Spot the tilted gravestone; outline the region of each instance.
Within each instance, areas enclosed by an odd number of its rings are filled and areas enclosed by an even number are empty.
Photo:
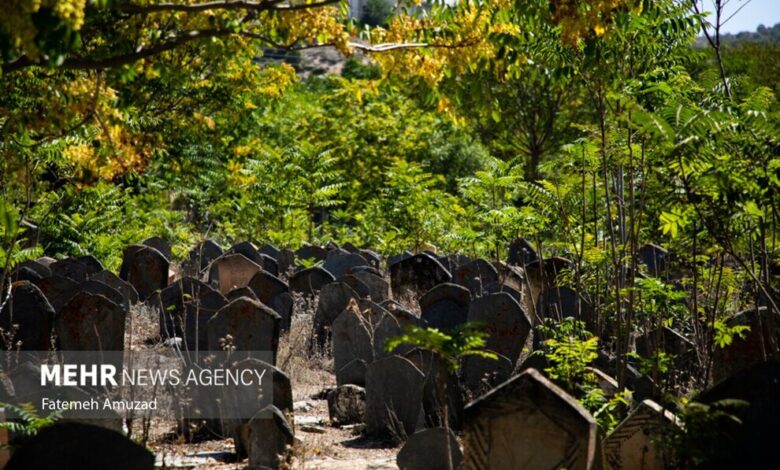
[[[167,260],[172,261],[172,249],[170,243],[160,237],[155,236],[148,238],[141,242],[141,244],[147,246],[151,247],[155,249],[163,255]]]
[[[300,293],[306,296],[314,297],[323,286],[331,282],[335,281],[335,277],[331,273],[320,267],[311,267],[297,272],[292,275],[289,280],[290,293]]]
[[[352,270],[352,276],[353,276],[368,287],[370,297],[375,302],[380,303],[390,298],[390,287],[388,282],[380,276],[368,270]]]
[[[344,310],[334,321],[332,327],[332,348],[337,381],[339,385],[350,383],[362,382],[353,370],[348,370],[351,381],[346,381],[342,375],[342,369],[355,360],[362,360],[366,365],[374,361],[373,336],[373,327],[370,315],[360,311],[355,304]]]
[[[217,286],[219,291],[224,295],[236,288],[247,286],[249,282],[256,273],[263,269],[260,265],[252,261],[242,254],[233,253],[231,254],[226,254],[213,261],[209,267],[209,280],[213,285]]]
[[[529,241],[523,238],[518,238],[510,244],[509,250],[508,261],[507,259],[508,264],[524,267],[534,262],[538,261],[538,256],[534,247]]]
[[[721,415],[717,419],[706,423],[706,428],[699,430],[712,438],[704,443],[709,446],[702,462],[702,468],[766,468],[768,462],[770,467],[780,460],[780,447],[777,440],[777,427],[780,422],[780,362],[773,359],[766,362],[758,363],[731,376],[700,395],[695,401],[720,409]],[[744,406],[728,406],[729,401],[741,400]]]
[[[281,331],[285,331],[289,330],[291,324],[293,303],[289,292],[289,288],[287,284],[276,276],[264,270],[261,270],[255,274],[249,282],[248,287],[252,289],[256,295],[258,300],[271,308],[279,314],[281,318]]]
[[[390,266],[391,287],[395,299],[402,301],[407,298],[414,299],[441,283],[450,282],[453,276],[444,268],[440,262],[430,255],[422,253],[399,261]]]
[[[208,338],[209,350],[214,351],[226,350],[228,346],[235,351],[236,357],[242,357],[241,352],[271,352],[275,364],[279,338],[280,318],[278,314],[263,304],[247,297],[242,297],[231,302],[220,309],[208,322]]]
[[[348,273],[351,268],[359,266],[368,266],[368,261],[359,254],[353,253],[341,253],[334,251],[327,254],[323,267],[335,277],[338,278]]]
[[[644,400],[627,418],[617,425],[613,431],[604,439],[603,447],[606,461],[613,470],[663,470],[672,466],[672,456],[669,450],[665,448],[664,443],[669,441],[671,434],[679,425],[675,416],[656,403],[650,400]]]
[[[334,282],[326,285],[321,289],[316,312],[314,318],[314,331],[319,345],[324,345],[327,340],[330,336],[330,330],[335,320],[347,307],[351,299],[357,300],[359,297],[349,285],[341,282]]]
[[[60,312],[62,308],[78,289],[78,283],[68,278],[55,275],[42,280],[37,284],[39,288],[44,294],[56,313]]]
[[[399,452],[397,458],[398,470],[458,470],[463,457],[458,441],[452,431],[441,427],[435,427],[418,431],[411,435]]]
[[[154,455],[148,450],[120,433],[97,426],[72,422],[60,422],[43,429],[15,450],[5,470],[50,469],[74,470],[78,469],[93,470],[101,469],[124,470],[154,470]]]
[[[42,292],[32,283],[25,281],[20,281],[12,284],[11,295],[0,313],[0,326],[4,333],[0,338],[0,342],[3,346],[3,350],[46,351],[51,348],[51,336],[55,314],[54,310]],[[8,340],[12,344],[6,344]]]
[[[486,295],[471,302],[468,315],[468,322],[479,322],[481,330],[489,333],[485,348],[507,357],[514,365],[517,361],[529,335],[532,325],[530,318],[521,305],[506,292]]]
[[[588,470],[593,469],[597,458],[597,424],[594,418],[573,398],[534,369],[528,369],[468,405],[465,410],[464,431],[464,459],[460,468],[466,470],[498,470],[549,469]]]
[[[421,420],[423,391],[425,379],[423,373],[410,361],[400,356],[390,356],[378,360],[369,365],[366,376],[366,430],[369,435],[388,435],[403,439],[412,434]]]
[[[483,259],[478,259],[456,267],[454,274],[454,282],[467,288],[474,296],[478,296],[482,294],[485,286],[495,283],[499,281],[498,272],[493,264]]]
[[[78,290],[95,295],[101,295],[107,298],[112,302],[122,307],[125,311],[129,311],[129,305],[124,296],[117,290],[97,280],[89,279],[79,285]]]
[[[423,295],[419,301],[421,313],[421,318],[425,320],[428,326],[436,328],[445,331],[450,330],[466,322],[468,318],[468,311],[471,300],[471,295],[468,289],[460,285],[449,283],[444,283],[436,286]]]
[[[154,292],[165,288],[168,284],[170,263],[160,252],[153,248],[141,245],[129,245],[124,251],[119,277],[132,285],[136,290],[140,299],[144,301],[151,297]]]
[[[91,275],[89,279],[101,282],[115,289],[121,293],[129,305],[136,304],[139,300],[138,293],[132,285],[121,279],[110,271],[106,270],[103,270],[99,272]]]
[[[368,365],[366,361],[363,359],[356,358],[339,368],[336,372],[337,385],[341,386],[351,384],[361,386],[365,386],[365,378]]]
[[[92,274],[98,271],[93,271],[93,268],[75,258],[67,258],[55,262],[50,267],[52,275],[62,276],[78,282],[83,282]]]
[[[245,425],[246,432],[245,444],[247,451],[249,462],[251,468],[262,467],[273,469],[279,468],[284,460],[288,445],[292,446],[294,439],[293,431],[284,415],[275,407],[269,406],[259,412],[257,416]]]
[[[726,321],[726,326],[730,328],[741,326],[751,328],[734,337],[732,343],[722,348],[715,348],[712,369],[712,383],[717,383],[734,374],[755,364],[762,363],[765,357],[778,357],[778,347],[780,347],[780,313],[776,312],[772,315],[766,307],[760,307],[757,312],[755,308],[743,311]]]

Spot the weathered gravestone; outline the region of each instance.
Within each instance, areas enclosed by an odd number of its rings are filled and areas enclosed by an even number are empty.
[[[61,422],[42,429],[15,451],[5,470],[53,469],[64,470],[154,470],[154,455],[142,446],[134,442],[120,433],[96,426],[71,422]]]
[[[376,252],[372,250],[368,249],[361,249],[358,253],[364,257],[368,262],[369,266],[377,269],[381,269],[382,263],[382,256]]]
[[[390,356],[378,360],[369,365],[366,376],[366,430],[369,435],[384,435],[404,439],[413,433],[421,419],[423,390],[426,376],[410,361],[400,356]]]
[[[410,436],[398,454],[397,459],[399,470],[458,470],[463,457],[458,441],[452,431],[441,427],[436,427],[418,431]]]
[[[242,297],[231,302],[220,309],[208,322],[208,343],[210,351],[222,351],[230,347],[236,357],[242,357],[241,352],[270,352],[275,365],[278,347],[280,323],[281,319],[277,313],[261,303],[246,297]]]
[[[395,255],[392,256],[387,259],[387,264],[388,268],[397,263],[406,259],[410,258],[414,256],[414,254],[408,251],[405,251],[405,252]]]
[[[335,277],[338,278],[348,273],[351,268],[361,266],[368,266],[368,261],[359,254],[355,253],[343,253],[336,251],[331,251],[326,257],[323,267]]]
[[[292,298],[289,293],[289,288],[287,284],[273,274],[263,270],[255,274],[249,282],[248,287],[253,290],[258,300],[271,308],[278,313],[281,318],[280,328],[282,332],[289,330],[292,318],[293,302]]]
[[[368,270],[352,270],[352,276],[353,276],[368,287],[370,297],[375,302],[380,303],[386,300],[390,297],[390,287],[387,281],[380,276]]]
[[[127,302],[128,306],[137,303],[139,300],[138,293],[132,285],[121,279],[110,271],[106,270],[103,270],[99,272],[91,275],[89,279],[101,282],[113,288],[121,293]]]
[[[454,275],[455,283],[466,287],[475,297],[483,294],[484,286],[499,282],[498,273],[493,264],[483,259],[478,259],[459,266],[455,270]]]
[[[469,290],[465,287],[450,283],[443,283],[436,286],[424,294],[419,301],[421,313],[421,318],[425,320],[428,326],[437,328],[443,331],[448,331],[453,329],[466,322],[468,318],[468,311],[471,300],[471,296]]]
[[[172,261],[172,249],[170,243],[160,237],[155,236],[148,238],[141,242],[141,244],[147,246],[151,247],[155,249],[163,255],[167,260]]]
[[[778,357],[778,349],[780,345],[780,315],[776,312],[772,315],[766,307],[760,307],[757,312],[755,308],[740,312],[726,322],[727,327],[732,328],[740,326],[749,327],[749,331],[743,331],[741,336],[736,334],[731,344],[721,348],[715,348],[712,369],[712,383],[717,383],[734,374],[753,365],[764,361],[764,358]]]
[[[525,271],[527,280],[528,301],[530,305],[537,305],[541,301],[540,297],[546,290],[556,286],[558,277],[566,271],[574,268],[574,264],[570,260],[559,257],[552,257],[530,263],[525,267]]]
[[[539,320],[552,319],[559,321],[566,317],[573,317],[578,320],[585,322],[588,328],[592,330],[594,324],[594,320],[590,303],[579,295],[575,290],[567,286],[551,286],[543,292],[537,304],[537,316]]]
[[[174,337],[183,337],[186,326],[186,317],[188,312],[197,314],[197,307],[200,303],[200,299],[205,297],[207,293],[216,292],[214,288],[195,278],[189,277],[184,277],[153,296],[148,303],[159,310],[160,336],[164,339]]]
[[[275,406],[269,406],[264,409],[245,426],[246,432],[245,441],[250,467],[266,467],[277,470],[286,459],[287,448],[293,444],[294,438],[293,431],[284,415]]]
[[[326,285],[321,289],[316,312],[314,318],[314,331],[317,342],[320,346],[324,345],[330,336],[330,330],[335,320],[347,307],[351,299],[357,300],[360,296],[348,285],[341,282],[334,282]]]
[[[60,348],[64,351],[120,351],[124,350],[125,312],[121,306],[112,302],[104,296],[91,294],[86,292],[79,292],[69,300],[55,319],[55,329],[59,342]]]
[[[669,441],[671,434],[679,425],[675,416],[656,403],[650,400],[643,400],[639,406],[608,435],[604,441],[603,446],[606,461],[612,470],[661,470],[672,467],[671,452],[664,447],[664,443]]]
[[[311,267],[297,272],[292,275],[289,280],[289,287],[291,292],[296,293],[300,293],[306,296],[312,297],[316,295],[324,285],[335,281],[335,277],[331,273],[320,267]]]
[[[217,243],[211,240],[206,240],[189,252],[187,260],[188,267],[187,271],[194,275],[196,275],[207,268],[212,261],[222,256],[223,250]]]
[[[102,266],[95,272],[94,267],[88,265],[75,258],[67,258],[55,262],[50,267],[53,276],[54,275],[65,277],[80,283],[86,280],[90,275],[103,269]]]
[[[534,262],[538,261],[539,258],[533,245],[527,240],[523,238],[519,238],[510,243],[508,258],[507,260],[508,264],[524,267]]]
[[[11,277],[12,282],[19,280],[27,280],[32,282],[36,282],[42,279],[52,276],[53,274],[49,267],[34,260],[27,260],[18,264],[17,264],[12,272]]]
[[[217,286],[219,291],[224,295],[236,288],[247,286],[249,282],[256,273],[263,269],[260,265],[252,261],[242,254],[234,253],[232,254],[226,254],[213,261],[209,267],[209,280],[212,284]]]
[[[295,264],[295,256],[293,252],[287,249],[280,250],[272,245],[265,245],[258,249],[259,253],[266,255],[272,258],[276,261],[279,273],[284,274]]]
[[[78,288],[78,283],[68,278],[55,275],[42,280],[37,284],[39,288],[46,297],[56,314],[60,312],[67,301],[71,298]]]
[[[237,299],[242,297],[246,297],[251,299],[255,301],[259,301],[256,294],[252,289],[247,286],[243,286],[232,290],[225,296],[228,302],[231,302]]]
[[[460,429],[462,424],[462,416],[464,404],[460,386],[457,376],[450,372],[446,363],[430,351],[417,348],[403,355],[408,359],[424,374],[426,378],[423,393],[423,406],[426,425],[430,427],[444,426],[444,403],[447,402],[447,413],[450,425],[454,429]]]
[[[328,409],[331,422],[335,425],[342,425],[354,423],[361,423],[365,420],[366,396],[364,388],[353,384],[347,384],[336,388],[330,391],[327,395]]]
[[[151,297],[154,292],[165,288],[168,284],[170,263],[160,252],[153,248],[141,245],[129,245],[124,251],[119,277],[132,285],[136,290],[140,299],[144,301]]]
[[[529,335],[532,324],[528,315],[520,304],[506,292],[486,295],[471,302],[468,315],[468,322],[479,322],[481,329],[489,334],[485,348],[506,357],[514,364],[516,363]]]
[[[89,279],[79,285],[78,290],[95,295],[101,295],[107,298],[112,302],[122,307],[126,312],[129,311],[129,304],[121,293],[117,290],[111,287],[106,284],[96,280]]]
[[[594,418],[572,397],[548,380],[534,369],[529,369],[489,392],[466,407],[464,425],[464,459],[460,468],[464,470],[497,470],[550,469],[587,470],[594,469],[597,458],[597,424]]]
[[[441,283],[450,282],[452,277],[440,262],[431,256],[423,253],[402,260],[390,266],[391,287],[395,300],[414,299]]]
[[[25,351],[48,351],[51,346],[51,337],[55,312],[42,292],[33,284],[27,281],[20,281],[12,284],[11,294],[0,313],[0,326],[4,334],[0,336],[0,342],[3,346],[3,350],[9,351],[19,349]]]
[[[347,274],[349,275],[344,275],[335,280],[338,282],[344,283],[348,285],[362,298],[369,298],[371,294],[369,287],[355,276],[351,274]]]
[[[512,374],[515,369],[515,364],[506,357],[498,354],[496,359],[473,355],[469,355],[462,359],[461,374],[461,379],[465,387],[475,395],[479,395],[508,379]]]
[[[208,336],[208,321],[222,308],[228,304],[227,299],[221,294],[215,290],[211,290],[201,294],[197,301],[185,304],[184,313],[184,349],[188,351],[208,351],[209,347]]]
[[[780,362],[773,360],[757,364],[739,372],[704,392],[698,397],[697,401],[712,406],[722,412],[716,421],[705,422],[704,428],[691,430],[711,437],[704,441],[702,468],[721,468],[725,469],[746,468],[766,468],[780,461],[780,447],[777,439],[780,420]],[[746,406],[729,406],[729,400],[742,400]]]

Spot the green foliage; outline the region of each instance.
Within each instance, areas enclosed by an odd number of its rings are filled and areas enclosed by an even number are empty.
[[[370,26],[386,26],[389,19],[393,12],[393,7],[391,2],[387,0],[366,0],[360,15],[360,19],[363,24]]]
[[[6,411],[6,416],[13,420],[4,421],[0,423],[0,428],[5,429],[19,437],[26,438],[34,436],[42,429],[52,425],[62,418],[62,411],[56,411],[46,416],[39,416],[34,405],[30,403],[25,403],[18,406],[6,403],[0,404]]]
[[[583,322],[578,321],[571,317],[566,317],[560,322],[555,322],[549,319],[543,324],[538,327],[539,331],[549,338],[544,341],[543,353],[545,357],[552,365],[544,370],[553,380],[561,384],[566,390],[573,391],[577,385],[586,382],[587,368],[598,356],[598,338],[588,333]]]
[[[459,368],[461,359],[466,356],[477,356],[490,359],[497,360],[498,356],[494,353],[484,349],[488,333],[480,329],[480,324],[473,322],[469,322],[459,326],[449,333],[445,333],[435,328],[412,326],[405,327],[405,333],[398,337],[391,338],[386,341],[385,348],[388,352],[392,352],[399,346],[403,344],[412,345],[432,352],[446,363],[449,369],[455,373]]]
[[[353,56],[345,60],[342,71],[342,75],[344,78],[361,80],[375,80],[381,78],[382,73],[381,69],[378,65],[369,63],[370,64],[364,64],[358,56]]]

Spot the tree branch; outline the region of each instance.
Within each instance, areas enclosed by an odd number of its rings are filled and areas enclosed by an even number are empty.
[[[145,5],[128,4],[119,6],[120,11],[127,14],[147,14],[159,12],[177,12],[194,13],[212,10],[248,10],[246,11],[294,10],[315,8],[330,5],[340,2],[342,0],[322,0],[318,2],[280,5],[284,0],[266,0],[258,2],[242,0],[226,0],[222,1],[215,1],[193,4],[164,3]]]

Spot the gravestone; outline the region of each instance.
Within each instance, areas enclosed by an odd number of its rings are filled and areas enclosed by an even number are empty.
[[[129,305],[136,304],[139,300],[138,293],[132,285],[121,279],[110,271],[106,270],[103,270],[99,272],[91,275],[89,279],[101,282],[113,288],[121,293]]]
[[[79,284],[71,279],[60,276],[54,275],[40,281],[37,285],[41,291],[46,297],[56,314],[60,312],[65,304],[73,295],[77,290]]]
[[[53,276],[54,275],[68,278],[78,283],[85,281],[89,276],[95,272],[89,266],[74,258],[67,258],[55,262],[50,267]]]
[[[212,287],[195,278],[185,277],[172,284],[153,296],[147,303],[159,310],[160,335],[163,339],[183,336],[185,327],[185,316],[187,312],[187,307],[191,305],[197,307],[201,298],[209,292],[217,292]]]
[[[581,297],[575,290],[567,286],[552,286],[545,290],[537,304],[537,317],[542,320],[549,318],[559,321],[566,317],[573,317],[578,320],[585,322],[588,328],[593,331],[594,321],[592,313],[592,309],[589,302]]]
[[[34,270],[31,266],[27,265],[28,266],[16,266],[10,273],[6,280],[12,283],[22,281],[27,281],[32,283],[37,284],[44,279],[39,273]],[[0,268],[0,275],[4,271]]]
[[[294,434],[284,415],[275,406],[269,406],[264,409],[246,425],[246,446],[250,467],[267,467],[271,469],[276,469],[280,467],[285,458],[288,446],[292,446],[294,439]]]
[[[717,421],[706,423],[706,431],[711,437],[705,458],[702,463],[703,468],[766,468],[780,461],[780,447],[777,440],[780,417],[780,362],[774,360],[756,364],[733,375],[701,394],[695,401],[712,406],[717,406],[723,413]],[[724,403],[724,400],[742,400],[747,406],[719,406],[715,403]]]
[[[443,283],[436,286],[423,295],[419,301],[421,313],[421,318],[425,320],[430,327],[438,328],[443,331],[448,331],[466,322],[468,318],[468,311],[471,300],[471,296],[468,289],[460,285],[449,283]]]
[[[277,277],[280,273],[285,274],[295,263],[295,257],[294,253],[286,249],[280,250],[272,245],[265,245],[258,249],[258,252],[268,256],[275,260],[278,270]]]
[[[452,431],[441,427],[436,427],[418,431],[411,435],[399,452],[397,458],[397,464],[400,470],[455,470],[459,468],[463,456],[456,438]]]
[[[378,360],[369,365],[366,375],[366,430],[368,435],[388,435],[403,439],[410,435],[414,432],[421,417],[422,409],[422,399],[425,377],[421,371],[410,361],[402,357],[396,356],[390,356]]]
[[[287,284],[274,275],[263,270],[255,274],[249,282],[248,287],[253,290],[259,301],[270,307],[280,315],[281,319],[281,331],[287,331],[290,327],[292,316],[293,301],[289,293],[289,288]]]
[[[414,254],[408,251],[404,252],[396,255],[394,255],[388,258],[387,263],[388,268],[397,263],[406,259],[410,258],[414,256]]]
[[[454,282],[465,287],[475,296],[482,295],[485,286],[499,281],[497,269],[491,263],[483,259],[478,259],[456,267],[454,274]]]
[[[48,351],[51,347],[51,337],[55,313],[53,308],[38,287],[27,281],[20,281],[12,284],[11,295],[0,313],[0,326],[4,333],[0,338],[0,343],[5,351],[9,351],[19,349],[25,351]],[[7,340],[11,340],[11,344],[6,344]]]
[[[462,416],[464,404],[460,386],[457,376],[450,371],[447,365],[442,359],[435,356],[431,351],[415,348],[403,356],[408,359],[423,373],[426,378],[423,393],[423,406],[425,418],[425,424],[429,427],[444,426],[444,411],[443,403],[446,398],[447,412],[449,418],[450,426],[454,429],[460,429],[462,424]]]
[[[438,260],[427,254],[419,254],[394,263],[390,267],[391,287],[395,299],[402,301],[407,298],[414,299],[441,283],[450,282],[452,278],[451,274],[444,268]]]
[[[5,470],[53,469],[64,470],[97,470],[101,469],[124,470],[154,470],[154,455],[148,450],[120,433],[97,426],[73,422],[59,422],[41,430],[15,450]]]
[[[226,343],[235,348],[237,357],[243,357],[242,352],[252,352],[256,351],[271,352],[275,365],[279,338],[280,318],[278,314],[263,304],[247,297],[242,297],[231,302],[220,309],[213,317],[208,320],[208,343],[210,351],[221,351],[226,349]]]
[[[780,344],[780,315],[776,312],[771,316],[767,307],[760,307],[757,312],[755,308],[743,311],[726,321],[726,326],[730,328],[738,326],[749,326],[750,330],[742,333],[744,337],[735,335],[731,344],[721,348],[715,348],[712,369],[712,377],[713,383],[717,383],[734,374],[755,364],[762,363],[765,357],[777,357]]]
[[[163,255],[168,261],[172,261],[172,249],[170,243],[160,237],[155,236],[146,239],[140,243],[143,245],[151,247],[155,249]]]
[[[23,262],[18,264],[14,268],[14,272],[24,268],[27,268],[36,273],[37,276],[41,279],[49,277],[53,275],[52,270],[47,266],[37,261],[31,260],[27,260]],[[15,278],[12,280],[16,280]]]
[[[226,254],[213,261],[209,267],[209,282],[216,286],[223,295],[236,288],[247,286],[249,282],[256,273],[263,269],[260,265],[252,261],[242,254],[233,253],[231,254]]]
[[[79,292],[70,299],[55,318],[55,329],[61,350],[66,351],[120,351],[124,350],[125,312],[121,306],[114,303],[102,295],[95,295],[85,292]]]
[[[254,244],[249,241],[244,241],[233,245],[229,250],[228,248],[227,254],[240,254],[259,265],[263,267],[263,260],[260,253],[257,249]]]
[[[46,267],[50,268],[51,264],[52,264],[57,261],[56,259],[48,256],[43,256],[41,257],[36,259],[35,261],[41,264]]]
[[[367,285],[361,281],[357,279],[358,278],[350,274],[339,277],[336,282],[344,283],[350,286],[360,298],[369,298],[371,293]]]
[[[89,279],[79,285],[78,290],[95,295],[102,295],[114,303],[122,307],[127,313],[129,310],[129,304],[120,292],[104,283],[93,279]]]
[[[334,282],[326,285],[321,289],[316,312],[314,318],[314,331],[317,341],[320,346],[324,345],[327,340],[330,336],[330,330],[335,320],[347,307],[351,299],[357,300],[359,297],[349,285],[341,282]]]
[[[353,270],[351,275],[368,287],[370,297],[375,302],[380,303],[390,298],[390,287],[387,281],[379,275],[367,270]]]
[[[217,243],[211,240],[206,240],[190,251],[187,258],[188,270],[191,274],[196,275],[207,268],[212,261],[222,256],[223,250]]]
[[[252,289],[247,286],[237,288],[231,291],[225,296],[228,302],[231,302],[242,297],[246,297],[251,299],[255,301],[259,301],[256,294]]]
[[[557,285],[557,280],[559,276],[565,272],[574,268],[574,264],[570,260],[560,257],[553,257],[542,260],[537,260],[526,265],[525,270],[527,281],[527,287],[529,298],[529,305],[537,305],[541,301],[540,297],[543,292]]]
[[[462,381],[464,385],[472,394],[477,396],[508,379],[512,374],[515,368],[515,364],[506,357],[499,354],[496,359],[482,357],[475,355],[469,355],[462,359],[461,374]]]
[[[333,251],[327,254],[323,267],[335,277],[338,278],[347,274],[352,267],[363,266],[368,266],[368,261],[360,255],[355,253],[340,253],[336,251]]]
[[[356,376],[354,370],[348,370],[350,378],[349,382],[341,374],[344,367],[356,359],[361,360],[366,364],[371,364],[374,360],[373,335],[373,327],[370,317],[370,313],[361,312],[356,304],[352,303],[333,321],[332,330],[332,352],[334,360],[334,367],[338,384],[355,383],[359,385],[362,380],[355,380]]]
[[[314,297],[324,285],[335,281],[335,277],[331,273],[320,267],[311,267],[297,272],[292,275],[289,280],[290,293],[300,293],[306,296]]]
[[[368,365],[366,361],[362,359],[353,359],[336,371],[337,386],[352,384],[360,386],[365,386],[365,377]]]
[[[136,290],[141,301],[146,301],[155,291],[163,289],[168,285],[170,263],[160,252],[153,248],[141,245],[129,245],[124,251],[119,277],[132,285]]]
[[[276,260],[272,257],[268,255],[264,254],[258,252],[262,263],[258,263],[263,267],[263,269],[273,275],[278,276],[280,271],[279,266]]]
[[[468,314],[468,321],[481,323],[480,330],[487,332],[489,335],[486,341],[485,349],[493,351],[509,359],[512,364],[516,363],[530,332],[532,324],[530,319],[521,305],[506,292],[486,295],[471,302]]]
[[[672,463],[670,451],[664,448],[664,443],[671,437],[670,433],[674,431],[679,425],[674,415],[656,403],[650,400],[645,400],[605,438],[603,446],[606,461],[613,470],[663,470],[671,467]]]
[[[185,305],[184,330],[184,345],[186,350],[191,351],[207,351],[209,347],[208,336],[208,321],[222,308],[228,304],[227,299],[216,290],[208,290],[198,298],[196,302],[190,302]]]
[[[519,238],[510,243],[508,258],[507,260],[508,264],[524,267],[539,260],[538,256],[534,247],[529,241],[523,238]]]
[[[364,422],[365,417],[366,399],[365,388],[351,384],[346,384],[338,387],[330,391],[327,395],[329,418],[334,425],[341,425]]]
[[[91,255],[76,256],[76,260],[85,266],[87,270],[88,276],[104,270],[102,263],[95,257]]]
[[[327,250],[321,247],[317,246],[309,245],[305,245],[295,251],[295,256],[296,260],[305,260],[324,261],[327,255]]]
[[[464,459],[460,468],[464,470],[498,470],[549,469],[588,470],[593,469],[597,458],[597,424],[594,418],[573,398],[534,369],[528,369],[468,405],[465,410],[464,431]]]
[[[381,269],[382,261],[382,256],[376,252],[369,249],[362,249],[358,251],[368,263],[369,266],[377,269]]]

